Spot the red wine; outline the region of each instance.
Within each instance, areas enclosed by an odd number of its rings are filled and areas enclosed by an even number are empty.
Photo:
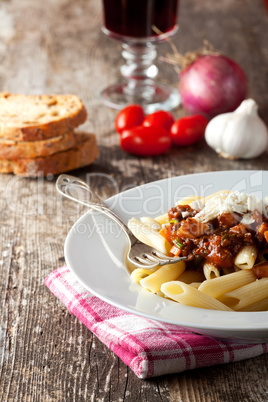
[[[161,32],[166,33],[174,28],[177,22],[178,0],[103,0],[104,14],[104,26],[111,34],[136,38],[142,38],[156,36],[157,34],[152,28],[153,25]]]

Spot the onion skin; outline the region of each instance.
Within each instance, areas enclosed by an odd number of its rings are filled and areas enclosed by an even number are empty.
[[[190,114],[200,114],[209,119],[219,114],[234,111],[241,103],[245,99],[247,92],[247,80],[244,72],[238,64],[225,56],[216,54],[200,56],[197,60],[183,70],[180,75],[179,89],[183,106]]]

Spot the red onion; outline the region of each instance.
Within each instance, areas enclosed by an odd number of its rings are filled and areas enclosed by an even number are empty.
[[[190,114],[200,114],[210,119],[215,116],[222,113],[234,111],[245,98],[247,90],[247,80],[245,74],[239,65],[225,56],[217,54],[203,55],[198,58],[181,72],[180,78],[179,89],[181,96],[183,106]]]

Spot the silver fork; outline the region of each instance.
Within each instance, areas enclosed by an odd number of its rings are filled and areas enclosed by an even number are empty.
[[[175,263],[185,259],[187,257],[170,257],[147,245],[139,241],[121,219],[111,210],[107,206],[87,183],[73,176],[63,174],[58,177],[56,184],[57,191],[62,195],[72,200],[89,207],[105,215],[117,223],[123,230],[127,236],[129,241],[129,249],[127,255],[127,260],[137,268],[153,268],[158,266],[162,266]],[[126,267],[129,274],[133,270],[131,267]]]

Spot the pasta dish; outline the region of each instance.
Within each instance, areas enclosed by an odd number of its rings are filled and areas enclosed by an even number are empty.
[[[268,205],[254,196],[236,192],[223,191],[204,198],[198,197],[188,197],[181,200],[165,214],[154,219],[150,217],[144,217],[139,221],[133,217],[129,222],[129,227],[138,239],[166,254],[187,257],[183,261],[156,268],[138,268],[133,271],[132,278],[146,289],[163,297],[171,299],[179,303],[202,308],[230,311],[263,311],[268,310]]]

